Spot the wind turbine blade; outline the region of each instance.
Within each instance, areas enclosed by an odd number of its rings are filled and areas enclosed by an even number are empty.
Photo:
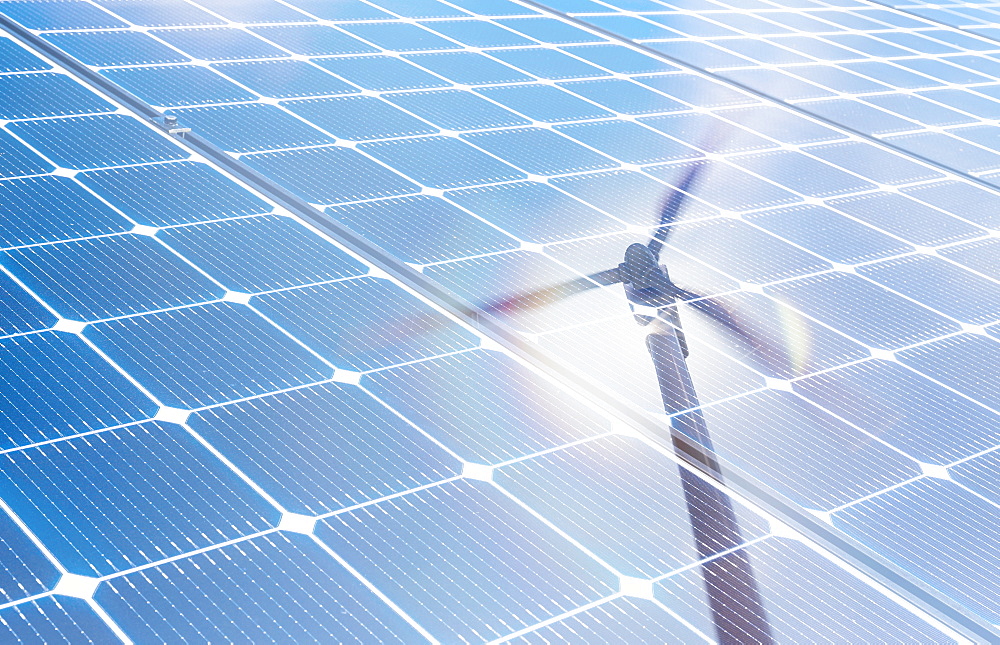
[[[614,284],[621,281],[618,271],[618,267],[588,275],[588,276],[533,290],[523,293],[480,304],[477,308],[487,313],[502,314],[520,313],[544,307],[578,294],[603,286]]]
[[[655,257],[659,258],[663,245],[669,238],[673,229],[673,225],[680,217],[701,173],[708,167],[709,163],[699,162],[691,165],[676,188],[672,189],[663,204],[660,210],[657,227],[649,243],[648,247]]]

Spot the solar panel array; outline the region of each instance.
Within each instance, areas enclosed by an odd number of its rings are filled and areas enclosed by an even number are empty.
[[[727,303],[788,356],[770,363],[686,313],[692,371],[718,455],[986,620],[996,623],[997,405],[997,195],[991,189],[990,108],[988,53],[1000,44],[869,4],[813,2],[550,2],[556,13],[512,2],[242,2],[159,0],[3,1],[0,11],[124,89],[171,114],[240,160],[471,302],[495,299],[616,265],[627,243],[646,239],[664,197],[694,163],[708,167],[663,257],[677,282]],[[5,460],[1,489],[12,556],[1,619],[14,638],[79,637],[149,640],[562,640],[739,639],[716,634],[676,466],[662,450],[628,435],[504,352],[482,349],[482,339],[174,142],[4,37],[0,83],[2,228]],[[717,545],[719,567],[748,554],[777,640],[950,640],[944,633],[749,508],[739,507],[741,542]],[[586,376],[650,413],[663,412],[649,358],[620,290],[609,287],[507,322]],[[559,11],[612,33],[590,32]],[[667,53],[671,63],[624,39]]]

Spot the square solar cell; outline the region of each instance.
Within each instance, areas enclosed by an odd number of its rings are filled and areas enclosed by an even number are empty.
[[[862,100],[925,125],[936,126],[944,126],[971,123],[978,119],[968,116],[942,106],[915,95],[898,93],[867,97]]]
[[[962,49],[966,49],[972,51],[994,51],[1000,48],[992,39],[979,37],[965,33],[961,33],[951,29],[947,30],[941,29],[922,31],[923,35],[949,44]],[[899,12],[893,12],[892,15],[899,18]],[[925,22],[920,25],[922,27],[930,26]],[[995,12],[995,7],[990,10]]]
[[[518,645],[541,645],[552,642],[568,642],[581,633],[595,639],[603,639],[607,642],[612,642],[617,638],[624,636],[637,642],[651,642],[661,638],[666,639],[670,642],[694,642],[702,636],[693,631],[669,612],[650,600],[623,596],[567,616],[561,620],[550,623],[510,641]]]
[[[0,254],[0,263],[63,318],[80,321],[90,321],[215,300],[223,296],[223,289],[196,271],[193,267],[148,236],[138,235],[118,235],[11,250]]]
[[[811,15],[844,27],[851,30],[863,31],[876,30],[885,30],[885,25],[881,23],[866,19],[856,11],[830,10],[811,12]]]
[[[448,137],[424,137],[415,139],[360,144],[357,148],[421,183],[434,188],[450,188],[526,178],[525,174],[512,166],[457,139]]]
[[[661,59],[650,56],[625,46],[612,44],[598,44],[596,45],[574,45],[563,47],[564,51],[614,72],[624,74],[643,74],[676,71],[680,69]]]
[[[822,322],[862,342],[879,349],[892,350],[960,331],[960,325],[895,293],[855,275],[841,272],[832,272],[766,288],[765,291]],[[845,303],[851,303],[851,307],[844,307]]]
[[[18,23],[31,30],[61,30],[127,28],[128,24],[123,22],[100,8],[90,3],[72,0],[8,0],[2,3],[2,12]]]
[[[173,46],[197,59],[208,60],[232,60],[266,58],[283,58],[290,55],[246,31],[240,29],[211,27],[211,28],[179,29],[154,29],[149,32]]]
[[[311,20],[310,17],[282,3],[272,0],[240,0],[236,2],[229,0],[196,0],[197,4],[233,22],[250,24],[259,23],[304,22]]]
[[[54,162],[64,167],[82,169],[183,159],[189,156],[182,148],[145,126],[136,119],[121,115],[87,116],[13,123],[8,128]]]
[[[53,325],[56,321],[56,317],[28,292],[5,274],[0,274],[0,336],[22,333],[44,329]]]
[[[204,640],[221,641],[281,642],[294,633],[297,640],[348,642],[368,640],[396,645],[421,642],[424,638],[369,588],[309,537],[279,531],[110,580],[97,590],[97,600],[134,641]],[[220,620],[219,616],[241,615],[240,621]],[[246,612],[247,607],[265,607],[269,610]]]
[[[599,4],[593,0],[547,0],[545,7],[558,11],[572,14],[577,13],[597,13],[608,12],[608,7],[603,4]]]
[[[398,58],[387,56],[365,56],[361,57],[344,57],[320,59],[313,59],[314,63],[358,86],[367,89],[381,91],[412,89],[421,89],[451,86],[449,82],[427,72],[418,67]]]
[[[296,60],[270,60],[265,61],[218,63],[211,65],[214,69],[263,96],[277,98],[355,93],[359,91],[357,88],[307,62]]]
[[[470,52],[446,52],[439,53],[404,55],[406,59],[458,84],[477,85],[522,82],[535,80],[521,72],[481,54]]]
[[[601,15],[587,17],[587,23],[630,40],[665,40],[684,37],[683,35],[660,24],[645,20],[640,17],[624,15]]]
[[[494,639],[531,625],[544,617],[553,617],[613,593],[618,585],[616,577],[555,531],[488,484],[464,480],[413,493],[406,501],[388,500],[374,508],[338,515],[317,525],[317,536],[412,616],[436,638],[445,641]],[[454,557],[457,548],[468,555],[461,560]],[[517,535],[531,535],[531,540],[517,539]],[[469,600],[455,603],[455,595]]]
[[[473,14],[487,16],[514,16],[535,15],[537,12],[524,6],[508,0],[450,0],[450,4],[457,6]]]
[[[758,17],[747,12],[722,12],[711,14],[711,19],[722,24],[750,35],[761,35],[790,33],[792,30],[784,26],[771,23],[762,17]]]
[[[329,204],[400,195],[419,192],[420,188],[415,184],[354,150],[337,147],[323,147],[307,149],[248,155],[241,159],[251,167],[291,190],[311,203],[320,204]]]
[[[425,27],[467,46],[483,48],[498,47],[512,47],[536,44],[529,39],[486,20],[437,20],[420,23]]]
[[[480,88],[475,90],[480,94],[534,120],[548,122],[570,121],[614,116],[614,113],[575,96],[559,88],[541,84],[531,84]]]
[[[437,0],[368,0],[373,4],[381,8],[403,17],[410,18],[440,18],[467,17],[466,13]]]
[[[923,75],[915,73],[907,69],[888,62],[872,61],[843,63],[841,66],[854,72],[881,82],[891,87],[903,89],[919,89],[942,86],[941,82]]]
[[[119,371],[86,345],[78,336],[64,333],[45,332],[0,340],[0,396],[8,403],[0,414],[0,426],[3,430],[0,445],[5,450],[143,420],[155,415],[159,407],[123,376]]]
[[[938,250],[939,255],[958,263],[979,273],[1000,281],[1000,241],[995,238],[990,238]]]
[[[741,128],[725,122],[709,114],[687,112],[685,113],[639,118],[639,122],[707,152],[724,153],[764,149],[777,147],[775,143]]]
[[[814,62],[812,59],[764,40],[746,38],[748,39],[728,39],[717,41],[717,45],[753,60],[767,64],[775,65]]]
[[[310,56],[376,53],[378,49],[352,37],[330,26],[314,24],[301,24],[299,25],[280,25],[249,27],[250,31],[296,54]]]
[[[44,159],[6,132],[0,128],[0,178],[36,175],[50,172],[54,167]]]
[[[727,70],[720,72],[720,76],[734,81],[742,85],[765,94],[782,101],[796,101],[806,99],[824,98],[835,96],[833,92],[814,84],[773,69],[752,68],[748,69]]]
[[[943,59],[949,63],[974,70],[995,79],[1000,75],[1000,61],[988,58],[981,55],[944,56]],[[1000,48],[1000,44],[995,44],[994,48]]]
[[[378,9],[363,0],[340,0],[332,3],[327,0],[288,0],[287,4],[291,5],[320,19],[334,21],[377,20],[391,19],[395,16]]]
[[[97,4],[136,25],[150,27],[220,25],[224,25],[225,21],[183,0],[94,0]]]
[[[377,139],[437,133],[438,129],[396,108],[379,98],[370,96],[354,96],[283,102],[282,106],[312,124],[334,135],[339,139],[358,140]]]
[[[1000,437],[1000,415],[892,361],[875,360],[863,362],[804,379],[793,384],[796,392],[876,437],[925,463],[948,464],[975,454],[995,445]]]
[[[61,74],[41,73],[0,76],[0,118],[9,120],[50,116],[63,116],[67,115],[115,111],[115,107],[67,76]]]
[[[478,345],[477,337],[388,280],[362,277],[323,285],[282,291],[255,297],[251,302],[253,306],[282,328],[339,368],[357,371],[365,371],[432,357],[438,354],[470,349]]]
[[[949,129],[949,133],[955,136],[962,138],[994,151],[1000,151],[1000,127],[992,125],[978,125],[965,127]]]
[[[195,415],[189,420],[189,426],[290,512],[306,515],[316,515],[331,512],[444,480],[461,474],[462,463],[419,431],[357,387],[327,384],[209,409]]]
[[[815,101],[799,104],[803,109],[841,125],[858,131],[868,135],[880,135],[889,133],[911,131],[923,129],[918,123],[900,117],[867,104],[848,99],[836,99],[834,100]]]
[[[947,181],[921,186],[914,186],[901,189],[904,194],[981,226],[995,229],[1000,228],[1000,195],[970,183],[954,181]]]
[[[987,98],[963,89],[942,89],[919,92],[919,95],[975,116],[988,119],[1000,119],[1000,101]],[[995,90],[997,86],[979,86],[974,89],[982,93],[986,93],[991,88]]]
[[[327,208],[327,214],[405,262],[423,264],[518,248],[520,243],[504,233],[441,198],[419,195]]]
[[[84,599],[54,595],[43,597],[37,600],[10,606],[0,611],[0,639],[12,642],[25,642],[36,638],[44,642],[114,642],[117,637],[108,625],[93,610]]]
[[[961,172],[981,172],[1000,169],[1000,155],[994,152],[944,133],[934,132],[922,132],[918,133],[886,137],[886,141],[910,153],[933,160]]]
[[[847,136],[818,123],[807,119],[790,111],[767,105],[724,110],[717,112],[718,115],[778,141],[799,144],[842,139],[848,138]]]
[[[146,423],[6,454],[0,484],[5,499],[34,533],[47,535],[47,545],[63,565],[76,575],[103,576],[264,530],[277,524],[279,513],[179,425]],[[73,486],[61,485],[71,479]]]
[[[941,173],[926,166],[913,162],[901,155],[893,154],[880,147],[864,142],[843,142],[807,148],[806,152],[828,162],[882,184],[896,185],[945,177]]]
[[[689,109],[687,105],[625,79],[601,79],[597,80],[561,82],[560,86],[585,98],[622,114],[646,114],[681,111]]]
[[[872,34],[872,36],[914,51],[918,53],[933,55],[952,53],[960,51],[933,39],[926,38],[917,33],[894,31],[896,32],[885,32],[877,34]]]
[[[3,558],[0,568],[0,598],[5,604],[51,590],[57,583],[60,577],[60,572],[31,541],[5,511],[0,516],[0,554]],[[0,625],[0,636],[4,632]],[[37,632],[31,635],[37,638]],[[5,620],[6,615],[0,614]]]
[[[255,103],[238,105],[180,109],[172,111],[182,125],[192,128],[225,150],[240,152],[253,152],[274,149],[330,144],[334,143],[334,139],[273,105]]]
[[[556,50],[541,47],[529,49],[515,49],[492,51],[490,55],[540,78],[555,80],[574,78],[609,76],[609,74],[601,69]]]
[[[735,211],[749,210],[798,202],[803,198],[774,184],[747,173],[720,160],[711,162],[693,162],[707,166],[699,174],[695,191],[700,198],[720,208]],[[683,177],[690,171],[690,164],[680,164],[645,169],[650,175],[672,186],[678,187],[683,181]]]
[[[935,209],[924,206],[902,195],[890,193],[876,193],[867,195],[831,200],[827,203],[834,208],[866,223],[915,244],[934,246],[985,235],[985,231],[979,227]]]
[[[649,16],[649,19],[665,25],[677,31],[690,36],[699,37],[711,37],[734,36],[739,35],[737,32],[699,16],[680,13],[672,13],[664,15]]]
[[[758,102],[754,97],[721,84],[702,77],[689,74],[666,74],[664,75],[642,76],[634,78],[639,82],[663,93],[699,107],[721,107],[754,103]]]
[[[461,90],[442,90],[434,91],[384,94],[384,99],[444,129],[455,130],[470,130],[521,125],[530,125],[531,121],[523,117],[467,91]]]
[[[620,230],[624,228],[620,223],[587,205],[545,184],[534,182],[520,182],[515,183],[446,192],[447,198],[467,210],[524,241],[540,244]]]
[[[25,49],[10,39],[5,37],[0,37],[0,72],[36,71],[50,69],[49,65],[29,52]]]
[[[272,206],[237,185],[217,171],[202,163],[179,162],[80,173],[77,179],[139,224],[151,226],[165,226],[270,212]]]
[[[675,40],[673,41],[650,41],[647,46],[670,57],[692,66],[712,70],[748,66],[754,64],[750,60],[733,54],[728,51],[701,41],[683,40]]]
[[[229,290],[247,293],[274,290],[361,275],[367,272],[367,267],[351,257],[320,236],[288,217],[272,216],[254,217],[165,229],[156,236]]]
[[[55,241],[124,231],[132,228],[133,224],[70,179],[56,176],[38,177],[0,181],[0,248]]]
[[[914,460],[872,439],[866,434],[790,392],[770,390],[706,407],[704,413],[717,452],[761,481],[807,508],[829,510],[906,481],[920,474],[919,465]]]
[[[634,164],[649,164],[697,158],[703,156],[700,152],[671,138],[662,135],[635,122],[615,120],[590,123],[555,126],[557,131],[615,158],[622,162]]]
[[[872,37],[860,34],[843,33],[841,34],[830,34],[823,37],[823,39],[865,54],[870,58],[888,58],[912,55],[909,51]]]
[[[843,61],[867,58],[856,52],[839,47],[821,38],[803,35],[791,35],[789,36],[778,36],[770,38],[770,42],[795,51],[817,60],[824,61]]]
[[[885,261],[859,268],[858,273],[920,303],[961,322],[973,325],[986,325],[1000,320],[1000,283],[992,279],[978,275],[937,257],[918,254],[897,259]]]
[[[950,471],[950,475],[956,482],[996,503],[1000,503],[1000,480],[997,476],[1000,471],[1000,451],[993,451],[954,467]]]
[[[886,91],[892,88],[859,75],[845,71],[839,67],[828,65],[809,65],[805,66],[790,66],[785,69],[790,73],[806,79],[814,83],[844,94],[861,94]]]
[[[791,151],[774,151],[743,156],[733,159],[733,163],[756,174],[771,180],[804,195],[812,197],[826,197],[875,189],[876,185],[800,153]]]
[[[257,98],[255,94],[235,84],[208,68],[198,65],[169,65],[142,67],[108,69],[100,70],[100,74],[114,83],[152,105],[166,107],[251,101]]]
[[[460,135],[463,139],[533,174],[550,175],[565,174],[587,170],[597,170],[618,167],[618,163],[611,159],[582,146],[565,137],[550,130],[539,128],[525,128]]]
[[[548,17],[531,17],[529,18],[509,18],[497,19],[496,22],[543,43],[558,44],[605,42],[605,38],[587,32],[566,22]]]
[[[900,362],[961,393],[995,410],[1000,404],[1000,388],[994,368],[1000,358],[1000,342],[986,336],[975,334],[962,334],[901,352],[896,356]]]
[[[165,405],[185,409],[221,403],[326,380],[332,376],[333,369],[247,307],[228,303],[218,303],[92,324],[87,327],[84,335]]]
[[[975,73],[967,69],[938,60],[926,58],[901,60],[893,61],[904,67],[951,84],[969,84],[996,81],[995,77],[987,76]]]
[[[376,46],[389,51],[412,51],[462,49],[462,46],[417,25],[404,22],[373,22],[371,23],[346,23],[338,26],[344,30]]]
[[[613,435],[501,467],[496,472],[495,481],[622,574],[643,579],[654,578],[693,563],[708,554],[696,551],[685,492],[707,507],[710,495],[720,495],[705,484],[692,484],[685,490],[674,462],[638,439]],[[761,519],[742,512],[742,538],[731,539],[721,531],[707,538],[708,553],[722,551],[767,533],[767,526]]]
[[[802,205],[787,208],[745,215],[747,221],[812,252],[832,262],[844,264],[854,264],[914,251],[910,245],[848,217],[824,207],[815,205]]]
[[[136,31],[94,31],[90,32],[69,32],[44,34],[43,38],[82,63],[99,67],[188,62],[188,57],[143,33]]]

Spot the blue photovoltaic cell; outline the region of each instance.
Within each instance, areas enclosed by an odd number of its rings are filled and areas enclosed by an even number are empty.
[[[464,480],[413,493],[404,501],[390,500],[327,519],[317,526],[317,536],[438,639],[444,641],[472,641],[491,640],[610,595],[617,589],[618,578],[489,484]]]
[[[469,130],[520,125],[530,125],[531,121],[470,92],[459,90],[430,91],[386,94],[382,98],[444,129],[459,130]]]
[[[476,350],[370,373],[362,379],[362,386],[465,460],[478,463],[494,464],[601,434],[609,430],[606,422],[589,414],[558,389],[504,355],[484,350]],[[503,387],[482,388],[487,381]]]
[[[967,396],[995,410],[1000,408],[1000,391],[994,367],[1000,360],[1000,342],[988,337],[972,334],[962,334],[901,352],[897,356],[902,363]]]
[[[97,4],[137,25],[149,27],[178,26],[211,25],[225,24],[225,21],[183,0],[94,0]]]
[[[91,3],[72,1],[6,0],[0,5],[2,12],[17,22],[30,29],[43,31],[49,30],[94,29],[123,28],[129,26]]]
[[[773,106],[764,105],[726,110],[716,113],[722,117],[777,140],[798,144],[845,139],[845,135],[820,124]]]
[[[532,81],[531,77],[483,55],[472,52],[442,52],[434,53],[405,55],[406,59],[458,84],[481,85]]]
[[[527,7],[508,0],[450,0],[450,4],[454,5],[474,14],[486,16],[505,16],[532,15],[538,13]]]
[[[718,43],[734,52],[757,61],[770,64],[786,64],[811,62],[808,58],[763,40],[757,39],[728,39]]]
[[[109,364],[74,335],[59,333],[41,333],[0,340],[0,397],[4,402],[0,417],[0,448],[7,449],[145,419],[156,413],[158,407]]]
[[[154,30],[149,32],[192,57],[204,60],[232,60],[258,58],[282,58],[290,56],[285,52],[241,29],[213,27],[209,28]]]
[[[279,98],[355,93],[359,91],[357,88],[306,62],[295,60],[270,60],[266,61],[223,63],[213,64],[213,68],[263,96]]]
[[[685,112],[676,114],[671,114],[639,118],[639,122],[656,129],[674,138],[709,152],[718,153],[739,152],[758,149],[775,148],[776,144],[747,130],[734,126],[711,115],[700,113]]]
[[[638,164],[649,164],[697,158],[703,156],[701,153],[671,138],[663,136],[652,130],[634,122],[618,120],[602,121],[602,122],[556,126],[555,130],[600,151],[625,163]]]
[[[961,488],[953,482],[924,478],[918,481],[882,494],[834,514],[835,525],[869,545],[897,564],[991,622],[1000,620],[1000,583],[994,573],[1000,565],[1000,539],[995,529],[1000,519],[997,507]]]
[[[327,208],[327,214],[405,262],[421,264],[518,248],[520,242],[440,198],[420,195]]]
[[[821,159],[879,183],[894,185],[945,177],[942,173],[876,146],[860,142],[841,142],[807,148],[806,152]]]
[[[623,575],[651,579],[700,560],[692,535],[691,520],[676,463],[638,440],[618,435],[592,441],[499,468],[493,477],[495,481]],[[741,524],[744,539],[753,539],[767,532],[766,523],[748,516]],[[707,542],[714,542],[715,551],[735,547],[720,534],[701,536]]]
[[[968,84],[988,82],[996,79],[986,76],[980,75],[963,68],[933,59],[910,59],[896,61],[898,64],[917,72],[933,77],[950,84]]]
[[[643,20],[637,17],[620,15],[607,15],[587,18],[589,24],[632,40],[664,40],[681,37],[679,33],[654,22]]]
[[[351,149],[336,147],[317,148],[250,155],[241,158],[246,164],[294,191],[309,202],[327,204],[401,195],[420,191],[418,186],[392,171]]]
[[[29,293],[4,273],[0,273],[0,336],[5,336],[44,329],[53,325],[57,318]]]
[[[902,192],[909,196],[952,214],[985,227],[996,229],[1000,228],[1000,196],[995,192],[981,188],[970,183],[948,181],[928,185],[903,188]]]
[[[921,129],[919,124],[884,111],[872,106],[856,101],[844,99],[811,102],[803,105],[808,111],[847,127],[869,135],[875,135]]]
[[[935,310],[961,322],[976,325],[990,324],[1000,319],[1000,285],[994,280],[977,275],[938,257],[919,254],[857,268],[858,273]]]
[[[782,205],[802,201],[801,197],[780,187],[741,170],[722,161],[694,162],[708,165],[710,167],[699,175],[697,192],[705,201],[724,209],[739,211]],[[646,170],[652,176],[673,186],[677,186],[689,171],[691,163],[650,168]]]
[[[944,126],[971,123],[978,120],[974,118],[936,104],[918,96],[903,94],[888,94],[879,96],[865,97],[865,101],[872,104],[923,124],[934,126]]]
[[[771,635],[778,642],[953,642],[916,616],[901,613],[896,603],[798,540],[771,538],[715,561],[723,572],[730,566],[739,566],[733,560],[742,555],[748,558],[755,575],[757,588],[761,594]],[[743,634],[732,628],[717,636],[711,617],[710,602],[701,571],[689,570],[658,583],[654,592],[655,597],[694,627],[725,642],[739,642]],[[714,597],[726,592],[724,579],[709,576]]]
[[[310,123],[332,134],[339,139],[357,140],[378,139],[438,133],[438,129],[421,120],[398,109],[380,98],[371,96],[351,96],[282,102],[283,107]]]
[[[448,192],[446,196],[458,205],[507,231],[519,239],[533,243],[546,243],[579,237],[623,230],[623,225],[599,211],[543,183],[535,182],[519,182],[494,186],[480,187]]]
[[[774,97],[784,101],[797,101],[805,99],[825,98],[835,96],[834,93],[815,85],[793,77],[779,71],[771,69],[750,68],[746,69],[728,70],[720,73],[725,77],[760,92],[765,92]]]
[[[939,250],[939,254],[948,259],[994,279],[1000,282],[1000,240],[993,238],[972,242]]]
[[[125,231],[134,225],[84,189],[71,179],[57,176],[42,176],[0,181],[0,248],[55,241]]]
[[[841,93],[852,94],[860,94],[884,91],[891,89],[887,86],[849,72],[844,71],[837,67],[825,65],[816,65],[814,66],[798,66],[787,69],[792,73],[809,81]]]
[[[223,290],[151,237],[140,235],[119,235],[11,250],[0,254],[0,263],[62,317],[73,320],[90,321],[214,300],[222,297]]]
[[[12,72],[45,70],[51,68],[48,64],[30,53],[24,48],[5,37],[0,37],[0,72]]]
[[[173,111],[182,125],[190,127],[211,139],[223,149],[239,152],[253,152],[274,149],[329,144],[335,141],[317,129],[286,113],[276,106],[260,103],[182,109]]]
[[[290,512],[311,515],[323,514],[440,481],[461,474],[461,463],[426,436],[356,387],[327,384],[210,409],[192,417],[188,422],[196,432]]]
[[[686,105],[630,81],[622,79],[601,79],[597,80],[564,82],[560,86],[589,100],[623,114],[645,114],[680,111],[688,109]]]
[[[150,422],[4,454],[0,482],[3,498],[34,533],[47,536],[47,546],[69,571],[80,575],[103,576],[267,529],[278,522],[278,512],[180,426]]]
[[[534,42],[524,37],[485,20],[437,20],[422,23],[423,26],[468,46],[481,48],[522,46],[535,44]]]
[[[556,80],[585,77],[597,77],[610,75],[605,71],[556,50],[544,48],[533,48],[531,49],[513,49],[490,52],[490,55],[540,78]]]
[[[134,642],[185,640],[279,642],[287,639],[342,642],[423,643],[423,637],[351,573],[311,539],[297,534],[273,533],[111,580],[97,590],[96,599]],[[218,620],[218,616],[239,616],[239,620]]]
[[[198,4],[207,9],[237,23],[261,23],[304,22],[312,19],[284,4],[271,0],[241,0],[237,3],[230,0],[198,0]]]
[[[60,573],[55,567],[39,550],[4,511],[0,516],[0,602],[6,603],[44,592],[53,588],[60,577]]]
[[[360,275],[367,272],[366,267],[318,235],[310,231],[293,219],[279,216],[263,216],[174,228],[161,231],[157,236],[229,290],[250,293],[273,290]]]
[[[18,119],[114,111],[115,107],[87,90],[81,85],[63,74],[41,73],[0,76],[0,118],[13,120]]]
[[[85,64],[97,66],[115,66],[188,62],[188,57],[143,33],[134,31],[102,31],[98,32],[72,32],[44,34],[43,38]]]
[[[711,70],[723,69],[729,67],[738,67],[752,65],[751,61],[746,58],[734,55],[722,49],[703,42],[675,40],[649,43],[650,47],[657,51],[661,52],[674,59],[686,62],[697,61],[705,68]]]
[[[767,292],[838,330],[869,345],[882,349],[893,350],[962,330],[960,325],[897,294],[855,275],[839,272],[831,272],[767,288]],[[862,316],[857,316],[855,306],[866,313]],[[846,307],[844,303],[852,303],[852,307]]]
[[[613,113],[556,87],[537,84],[479,88],[475,90],[480,94],[534,120],[549,122],[567,121],[615,116]]]
[[[1000,168],[1000,155],[947,134],[936,132],[919,132],[921,133],[899,135],[885,138],[890,143],[918,156],[936,161],[960,172],[980,172]]]
[[[364,277],[319,286],[283,291],[256,297],[251,304],[273,321],[337,367],[357,371],[363,371],[418,360],[473,347],[479,343],[476,337],[389,281]]]
[[[142,125],[137,119],[118,114],[112,115],[86,116],[13,123],[7,127],[44,155],[61,166],[78,169],[86,169],[110,166],[183,159],[189,156],[187,152]]]
[[[0,129],[0,177],[15,177],[25,175],[43,174],[53,170],[53,166],[13,137],[7,132]]]
[[[1000,118],[1000,101],[984,97],[962,90],[942,89],[944,90],[930,90],[918,93],[922,96],[981,118],[992,119]]]
[[[668,14],[648,17],[657,22],[668,26],[675,30],[692,36],[701,37],[734,36],[736,32],[695,15],[689,15],[678,13]],[[720,6],[712,4],[710,8],[720,8]]]
[[[791,393],[771,390],[705,407],[705,417],[717,452],[766,484],[808,508],[829,510],[913,478],[921,472],[916,462],[876,441],[869,436]]]
[[[622,596],[541,627],[507,642],[517,645],[546,645],[556,642],[571,642],[585,635],[587,642],[594,645],[620,642],[639,643],[649,643],[662,640],[666,642],[691,643],[703,641],[703,637],[653,601],[626,596]]]
[[[314,63],[360,87],[378,91],[385,91],[411,89],[421,89],[450,86],[450,83],[401,59],[388,56],[358,56],[321,59],[313,59]]]
[[[302,24],[298,25],[280,25],[249,27],[250,31],[296,54],[310,56],[375,53],[378,49],[329,26],[314,24]]]
[[[378,9],[363,0],[342,0],[332,3],[327,0],[288,0],[287,3],[321,19],[335,21],[372,20],[393,19],[392,15]]]
[[[412,139],[360,144],[358,148],[427,186],[441,189],[527,178],[524,173],[492,156],[454,138],[437,136]]]
[[[401,22],[381,22],[377,23],[351,23],[339,25],[340,28],[385,50],[392,51],[413,51],[455,49],[461,49],[462,46],[417,25]]]
[[[954,467],[950,471],[951,477],[957,482],[995,503],[1000,503],[1000,455],[1000,451],[993,451]]]
[[[497,22],[509,28],[524,34],[543,43],[562,44],[601,42],[606,41],[603,37],[591,34],[566,22],[547,17],[532,17],[528,18],[512,18],[498,19]]]
[[[324,380],[332,375],[333,370],[290,338],[246,307],[227,303],[218,303],[93,324],[87,327],[86,336],[165,405],[181,408],[190,408],[224,402]]]
[[[597,170],[613,168],[619,165],[616,161],[582,146],[550,130],[539,128],[520,128],[514,129],[461,135],[463,139],[521,168],[529,173],[545,175],[565,174],[587,170]]]
[[[176,66],[164,66],[106,69],[99,72],[105,77],[150,104],[158,106],[169,107],[215,103],[225,103],[256,100],[256,95],[207,68],[196,65],[180,65]]]
[[[75,642],[114,643],[119,641],[111,629],[94,611],[84,599],[62,596],[48,596],[33,601],[10,606],[0,611],[0,640],[11,642]]]
[[[794,151],[774,151],[742,156],[732,160],[733,163],[758,175],[762,176],[804,195],[812,197],[826,197],[875,189],[876,185],[816,160]]]
[[[902,195],[883,192],[832,200],[827,203],[834,208],[862,221],[916,244],[937,245],[985,235],[986,231],[974,225],[918,203]]]
[[[1000,415],[959,395],[944,387],[894,362],[873,359],[794,382],[793,386],[798,393],[871,434],[873,438],[896,447],[921,462],[939,464],[948,464],[996,445],[1000,437]]]
[[[824,207],[815,205],[803,205],[747,215],[746,220],[769,231],[830,261],[845,264],[853,264],[901,254],[915,250],[910,245],[848,217]]]
[[[387,10],[404,17],[415,18],[435,18],[466,17],[466,13],[436,0],[368,0],[373,4]]]
[[[919,89],[939,86],[940,82],[915,73],[898,66],[886,62],[870,61],[843,63],[842,67],[875,79],[893,87],[904,89]]]
[[[624,46],[612,44],[599,44],[595,45],[574,45],[561,48],[572,54],[611,71],[624,74],[637,74],[674,71],[680,69],[661,59],[652,57],[630,48]]]
[[[80,181],[118,209],[140,224],[155,226],[164,226],[270,212],[270,206],[209,166],[199,163],[181,162],[87,172],[77,175]]]

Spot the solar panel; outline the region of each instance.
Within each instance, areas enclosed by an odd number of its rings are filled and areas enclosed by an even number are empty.
[[[0,488],[5,600],[0,623],[11,640],[343,640],[472,642],[577,640],[790,641],[952,640],[959,634],[981,638],[995,621],[995,492],[997,307],[992,172],[999,172],[991,118],[994,41],[891,9],[855,4],[625,0],[390,2],[107,0],[2,1],[12,38],[0,37],[0,210],[0,355],[4,468]],[[693,193],[660,256],[700,310],[736,312],[723,326],[682,312],[699,408],[693,413],[657,385],[655,337],[639,326],[616,284],[539,309],[511,297],[617,266],[628,243],[647,240],[665,203],[683,191]],[[663,437],[665,404],[682,445],[707,448],[739,495],[733,497],[683,467]],[[123,90],[174,115],[192,138],[164,134]],[[475,303],[501,321],[476,328]],[[334,241],[316,232],[323,221],[340,223]],[[359,254],[357,238],[382,247]]]

